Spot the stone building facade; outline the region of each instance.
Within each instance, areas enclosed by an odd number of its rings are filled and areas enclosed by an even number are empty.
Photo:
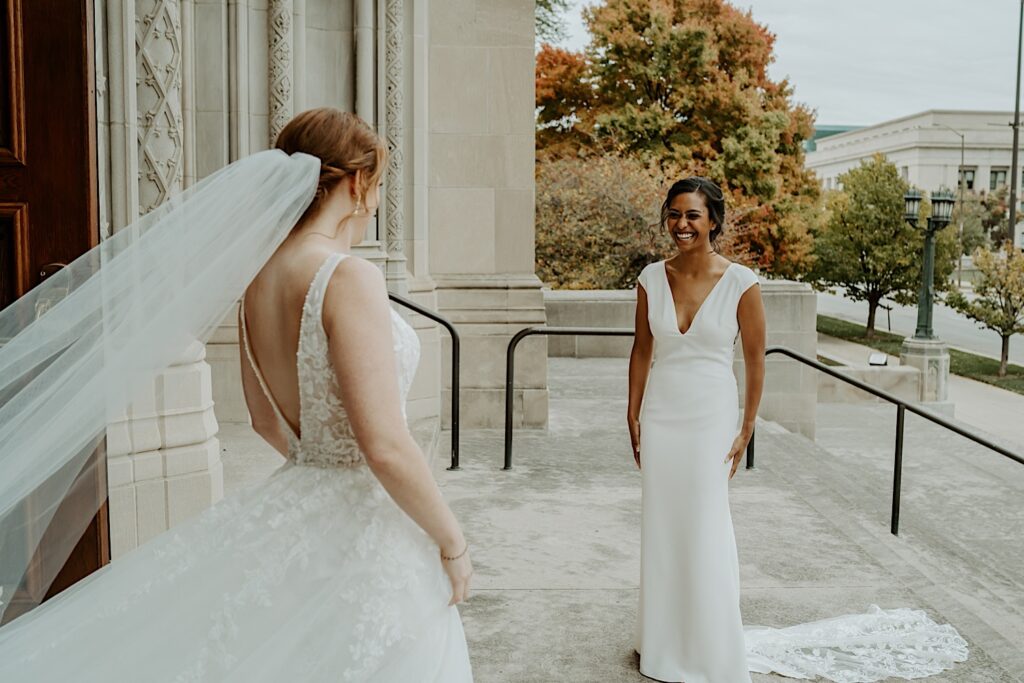
[[[357,253],[384,269],[390,288],[444,314],[456,323],[462,337],[462,424],[469,426],[497,426],[502,418],[504,348],[512,331],[545,321],[543,295],[534,272],[533,1],[518,0],[95,0],[95,40],[101,233],[107,236],[224,165],[270,146],[275,135],[295,113],[325,104],[357,112],[385,137],[390,153],[381,208],[374,228]],[[239,380],[237,334],[233,311],[206,345],[194,344],[108,432],[111,546],[115,557],[219,499],[223,490],[217,422],[247,421]],[[423,342],[423,361],[408,404],[411,419],[446,418],[449,339],[432,324],[411,314]],[[516,415],[527,424],[544,425],[547,416],[546,341],[537,337],[522,347]]]
[[[929,192],[943,186],[957,189],[961,159],[961,134],[963,138],[963,167],[966,190],[989,191],[1009,183],[1012,146],[1012,112],[930,110],[921,113],[820,138],[806,156],[806,166],[815,171],[826,189],[838,188],[838,175],[853,168],[876,153],[882,153],[898,168],[904,180]]]

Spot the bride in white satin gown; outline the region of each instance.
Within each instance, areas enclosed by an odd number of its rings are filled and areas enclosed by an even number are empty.
[[[818,676],[845,683],[878,681],[890,677],[917,678],[935,674],[967,658],[966,644],[951,625],[936,625],[922,611],[872,608],[871,612],[779,629],[742,627],[738,557],[727,491],[753,430],[764,381],[765,315],[756,274],[716,253],[713,244],[726,223],[723,192],[710,180],[693,176],[673,184],[662,207],[662,224],[679,252],[673,258],[648,265],[639,275],[634,344],[630,360],[628,422],[635,462],[642,471],[641,579],[635,650],[640,656],[640,673],[660,681],[691,683],[750,683],[749,670],[809,679]],[[733,371],[734,344],[742,334],[746,379],[743,421],[739,422],[738,393]]]
[[[329,108],[299,114],[282,132],[276,145],[288,154],[300,152],[319,157],[323,165],[313,203],[246,290],[240,310],[243,386],[255,430],[288,460],[274,475],[145,545],[0,630],[0,681],[427,681],[462,683],[472,679],[465,638],[455,604],[467,598],[472,569],[466,541],[406,425],[403,406],[420,357],[417,334],[390,307],[382,273],[371,263],[347,254],[362,238],[377,205],[385,151],[377,135],[357,117]]]

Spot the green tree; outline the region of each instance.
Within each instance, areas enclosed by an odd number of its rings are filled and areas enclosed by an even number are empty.
[[[536,0],[535,7],[535,33],[538,41],[549,43],[558,42],[566,37],[566,28],[563,14],[569,9],[569,0]]]
[[[805,273],[811,262],[810,232],[820,199],[819,184],[804,167],[803,142],[812,135],[813,116],[807,108],[792,101],[793,90],[787,81],[772,81],[767,72],[775,37],[749,14],[722,0],[606,0],[584,11],[591,41],[582,55],[544,46],[537,57],[537,158],[612,155],[658,166],[668,178],[698,173],[715,179],[728,194],[737,234],[742,234],[753,264],[769,272],[792,277]]]
[[[838,177],[843,190],[830,193],[827,198],[828,217],[815,238],[815,264],[808,278],[819,287],[843,286],[847,297],[868,303],[867,337],[873,337],[877,308],[884,297],[900,303],[911,303],[915,300],[921,278],[923,237],[921,230],[915,230],[904,220],[904,195],[908,187],[900,177],[896,167],[879,154]],[[936,243],[935,284],[937,289],[946,291],[957,247],[955,231],[947,228],[938,233]],[[924,226],[930,206],[924,202],[919,224]]]
[[[974,262],[979,270],[979,278],[974,287],[975,297],[969,300],[959,289],[947,296],[947,304],[978,323],[980,327],[991,329],[999,334],[1002,342],[998,376],[1003,377],[1006,373],[1011,335],[1024,333],[1024,254],[1007,242],[1002,255],[987,249],[979,249],[974,252]]]

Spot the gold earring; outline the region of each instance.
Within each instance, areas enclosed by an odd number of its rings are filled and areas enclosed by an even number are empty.
[[[356,206],[352,216],[356,217],[366,215],[367,211],[363,204],[362,199],[357,199]]]

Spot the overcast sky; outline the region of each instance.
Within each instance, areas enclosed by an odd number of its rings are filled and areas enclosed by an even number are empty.
[[[776,34],[775,57],[769,72],[775,80],[788,76],[795,87],[795,98],[818,111],[818,124],[867,125],[934,108],[1013,111],[1019,3],[1015,0],[856,0],[734,0],[734,6],[751,10],[755,19]],[[570,36],[562,46],[579,50],[589,42],[579,11],[594,0],[577,0],[568,17]]]

